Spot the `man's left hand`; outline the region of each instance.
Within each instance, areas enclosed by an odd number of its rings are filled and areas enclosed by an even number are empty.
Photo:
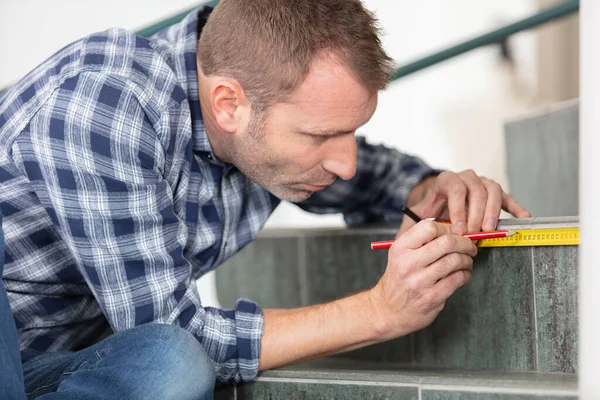
[[[411,191],[407,203],[409,208],[422,218],[449,219],[452,223],[452,233],[459,234],[495,230],[502,209],[519,218],[527,218],[532,216],[513,197],[503,191],[500,185],[494,181],[484,177],[478,176],[473,170],[467,170],[459,173],[445,172],[425,179]],[[398,236],[415,224],[405,216]]]

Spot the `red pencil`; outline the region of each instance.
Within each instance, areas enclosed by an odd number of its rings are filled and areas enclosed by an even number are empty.
[[[496,231],[465,234],[462,236],[474,240],[479,240],[497,238],[509,237],[518,233],[510,230],[498,230]],[[391,247],[395,240],[386,240],[388,241],[371,242],[371,249],[374,250],[387,249]]]

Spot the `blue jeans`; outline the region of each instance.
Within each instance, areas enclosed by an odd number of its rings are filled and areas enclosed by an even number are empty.
[[[203,348],[193,335],[178,327],[161,324],[145,325],[117,333],[92,346],[77,352],[46,353],[32,358],[21,364],[18,339],[15,326],[4,287],[0,279],[0,399],[75,399],[79,400],[94,399],[196,399],[201,400],[213,398],[216,376],[212,363]],[[0,276],[2,271],[4,250],[0,228]]]

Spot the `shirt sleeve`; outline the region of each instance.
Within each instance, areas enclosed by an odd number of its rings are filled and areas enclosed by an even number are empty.
[[[351,226],[366,224],[383,223],[397,223],[402,221],[403,214],[400,210],[406,203],[409,194],[414,187],[428,176],[438,174],[442,171],[431,168],[423,161],[417,157],[401,153],[396,150],[380,145],[370,145],[363,136],[357,136],[357,167],[355,176],[351,179],[346,181],[339,178],[329,187],[313,194],[310,198],[297,204],[303,209],[310,212],[322,214],[329,213],[343,213],[346,223]]]
[[[85,72],[65,81],[38,110],[21,136],[26,139],[19,144],[19,158],[36,194],[57,227],[83,275],[114,331],[120,331],[148,323],[161,323],[178,325],[195,335],[213,361],[219,380],[235,382],[252,380],[257,375],[263,320],[262,310],[249,300],[239,300],[234,310],[220,310],[202,307],[189,260],[184,255],[187,233],[184,210],[176,210],[173,199],[184,195],[186,189],[176,183],[182,170],[175,165],[173,154],[189,150],[189,143],[183,143],[181,134],[190,106],[182,103],[164,110],[150,109],[149,98],[142,88],[133,87],[126,79],[98,73]]]

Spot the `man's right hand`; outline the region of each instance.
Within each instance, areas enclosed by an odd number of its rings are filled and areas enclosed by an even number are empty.
[[[477,248],[472,240],[450,233],[450,226],[436,223],[432,221],[420,221],[397,239],[389,251],[387,268],[379,282],[370,290],[370,297],[374,310],[373,314],[377,320],[376,325],[383,341],[406,335],[430,325],[443,308],[448,297],[460,287],[469,281],[473,263],[472,257],[477,254]]]

